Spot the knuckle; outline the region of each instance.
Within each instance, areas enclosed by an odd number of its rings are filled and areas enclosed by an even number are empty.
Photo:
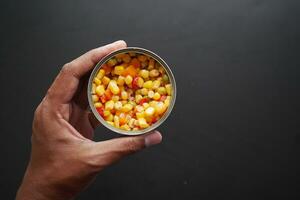
[[[143,143],[141,141],[134,138],[128,138],[126,142],[125,143],[125,147],[127,152],[129,153],[133,153],[138,151],[144,147]]]

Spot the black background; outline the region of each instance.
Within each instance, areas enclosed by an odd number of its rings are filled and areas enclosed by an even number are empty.
[[[31,124],[34,110],[63,64],[91,49],[119,39],[125,39],[129,46],[138,46],[152,50],[165,59],[175,74],[178,90],[177,102],[171,116],[159,129],[163,134],[163,143],[128,158],[102,172],[91,186],[78,197],[78,199],[214,199],[222,198],[236,199],[266,199],[270,197],[281,197],[285,199],[299,198],[299,122],[299,85],[300,3],[296,0],[274,0],[270,1],[254,0],[234,0],[218,1],[214,0],[108,1],[11,1],[0,2],[1,41],[0,48],[1,134],[0,157],[1,155],[0,174],[1,199],[13,199],[24,172],[29,157],[30,147]],[[105,128],[98,128],[96,132],[96,141],[116,136]]]

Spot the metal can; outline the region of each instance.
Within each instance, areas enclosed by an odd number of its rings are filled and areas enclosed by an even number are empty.
[[[111,130],[117,133],[124,135],[139,135],[144,134],[153,130],[160,126],[168,117],[170,114],[175,104],[176,98],[176,84],[174,76],[171,70],[167,64],[163,59],[153,52],[143,48],[135,47],[129,47],[121,49],[120,49],[113,52],[109,54],[104,57],[97,63],[92,72],[89,79],[88,84],[87,94],[90,108],[93,113],[97,119],[98,120],[106,127]],[[93,102],[91,93],[92,89],[93,80],[96,75],[101,68],[103,64],[107,62],[107,61],[115,56],[121,53],[134,53],[143,54],[154,59],[157,62],[164,68],[167,75],[172,86],[172,90],[173,90],[172,96],[170,104],[165,112],[159,120],[147,128],[139,130],[131,130],[129,131],[118,128],[111,125],[107,123],[97,111],[95,107],[94,106],[94,102]]]

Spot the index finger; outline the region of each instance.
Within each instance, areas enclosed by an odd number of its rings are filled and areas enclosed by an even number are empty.
[[[72,61],[64,65],[60,72],[49,89],[46,96],[50,99],[58,103],[68,103],[73,97],[77,89],[79,84],[80,78],[91,70],[97,63],[103,57],[113,51],[123,48],[127,47],[125,41],[120,40],[113,43],[91,50]]]

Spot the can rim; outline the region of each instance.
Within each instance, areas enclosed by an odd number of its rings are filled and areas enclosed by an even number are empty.
[[[89,106],[97,120],[107,128],[117,133],[124,135],[132,135],[130,136],[141,135],[147,133],[159,127],[169,116],[175,104],[176,98],[176,94],[177,92],[175,79],[173,74],[170,68],[164,60],[159,56],[153,52],[149,50],[143,48],[137,47],[126,47],[128,48],[124,48],[114,51],[107,55],[102,58],[95,66],[93,70],[90,75],[88,83],[87,93],[89,104]],[[147,128],[139,130],[132,130],[128,131],[118,128],[115,127],[107,123],[99,114],[94,106],[92,99],[91,95],[92,96],[90,92],[92,88],[93,79],[100,69],[103,64],[116,55],[122,53],[129,53],[127,52],[132,52],[144,54],[153,58],[163,66],[170,79],[170,82],[172,85],[173,92],[170,104],[167,110],[161,118],[155,123]]]

